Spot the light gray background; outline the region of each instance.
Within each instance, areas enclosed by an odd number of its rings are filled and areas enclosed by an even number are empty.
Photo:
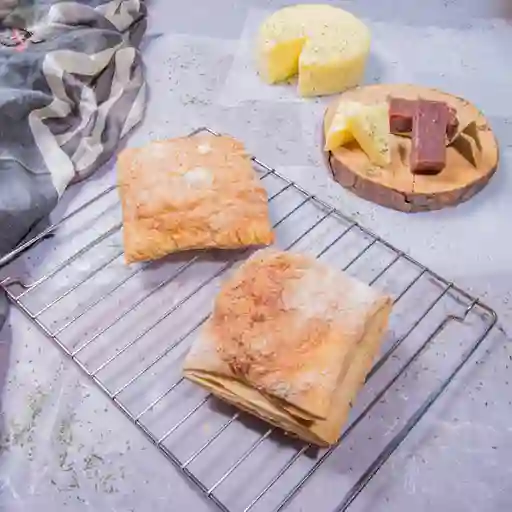
[[[501,170],[479,197],[453,210],[409,216],[377,207],[355,198],[332,183],[321,163],[316,142],[324,101],[299,101],[289,89],[267,88],[252,79],[246,64],[247,38],[263,14],[287,2],[207,0],[176,1],[156,0],[149,3],[150,22],[144,50],[151,96],[146,119],[129,143],[136,146],[153,138],[179,135],[203,124],[243,139],[250,150],[323,198],[336,205],[450,279],[485,299],[500,315],[500,324],[472,363],[367,490],[358,510],[399,510],[504,511],[512,509],[512,411],[509,381],[512,365],[512,348],[508,334],[512,328],[512,245],[510,241],[512,210],[512,108],[511,93],[512,5],[509,1],[431,0],[427,3],[396,0],[336,2],[364,18],[371,26],[374,38],[367,81],[406,81],[441,87],[474,101],[488,116],[501,144]],[[9,324],[0,335],[1,348],[10,360],[4,393],[5,427],[19,433],[18,443],[2,456],[0,509],[8,511],[44,510],[181,510],[187,507],[197,511],[210,509],[177,473],[95,389],[77,377],[77,373],[17,311],[12,311]],[[109,166],[90,182],[71,192],[55,216],[77,205],[113,179]],[[292,510],[324,510],[321,491],[317,503],[296,501]],[[72,465],[62,464],[63,455]]]

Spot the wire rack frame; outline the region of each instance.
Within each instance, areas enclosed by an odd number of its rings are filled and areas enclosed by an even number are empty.
[[[62,333],[146,268],[142,266],[131,271],[112,288],[98,297],[57,329],[53,330],[40,320],[42,315],[123,254],[122,250],[117,252],[92,273],[81,279],[52,301],[33,311],[22,299],[87,253],[108,237],[122,229],[122,224],[118,223],[85,245],[48,273],[28,284],[10,276],[0,283],[10,300],[92,380],[99,388],[133,424],[137,426],[171,463],[177,468],[210,500],[223,512],[232,512],[214,492],[278,429],[270,427],[250,445],[213,484],[207,485],[189,467],[228,430],[244,413],[236,411],[200,446],[184,460],[180,459],[163,443],[210,401],[212,395],[207,395],[161,435],[157,435],[141,421],[144,416],[182,384],[183,378],[179,379],[136,414],[120,400],[120,394],[145,374],[160,361],[199,329],[209,316],[203,316],[189,329],[129,380],[114,390],[108,388],[102,381],[98,374],[129,349],[157,325],[175,312],[215,279],[230,269],[235,262],[224,263],[214,275],[201,283],[114,354],[92,370],[86,367],[80,358],[81,354],[103,334],[132,312],[151,296],[171,283],[196,263],[197,256],[180,266],[164,280],[137,299],[129,309],[114,317],[106,327],[71,349],[59,338]],[[482,318],[483,327],[447,376],[442,380],[374,459],[336,507],[335,512],[346,511],[353,502],[450,384],[481,344],[497,321],[497,315],[492,309],[451,282],[440,276],[371,231],[285,177],[255,157],[251,157],[262,179],[272,175],[283,184],[279,191],[269,196],[269,203],[289,189],[299,192],[303,200],[274,224],[275,229],[307,203],[316,205],[321,213],[316,222],[285,247],[291,249],[327,219],[334,217],[343,221],[345,228],[315,256],[321,257],[352,230],[359,230],[369,241],[343,268],[347,270],[365,255],[374,246],[381,245],[392,253],[393,257],[370,281],[370,285],[375,283],[399,261],[406,261],[419,271],[394,299],[397,304],[425,275],[436,282],[439,291],[404,334],[394,341],[375,364],[367,377],[368,382],[443,298],[453,293],[466,306],[462,314],[447,314],[436,326],[394,375],[347,427],[338,442],[323,453],[303,476],[286,494],[274,510],[278,512],[285,509],[338,447],[356,428],[393,385],[411,366],[439,334],[451,323],[463,323],[471,312]],[[111,186],[59,221],[0,260],[0,269],[6,267],[42,241],[52,236],[64,224],[116,189]],[[244,508],[244,512],[252,510],[260,501],[312,446],[307,443],[296,451]],[[208,128],[200,128],[188,135],[207,133],[215,137],[220,134]],[[23,291],[16,294],[15,287]]]

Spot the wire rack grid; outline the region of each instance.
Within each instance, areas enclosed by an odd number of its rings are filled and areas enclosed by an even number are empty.
[[[353,408],[349,423],[337,444],[323,451],[285,436],[281,432],[221,402],[181,377],[180,366],[196,333],[208,317],[213,298],[224,277],[247,257],[251,250],[202,252],[174,255],[157,262],[126,266],[123,261],[120,207],[114,184],[1,260],[1,285],[12,302],[104,392],[124,415],[211,501],[223,512],[293,509],[300,493],[302,503],[322,503],[325,511],[346,511],[469,360],[497,321],[495,311],[288,179],[255,157],[251,158],[266,188],[278,247],[310,253],[394,296],[394,307],[387,340]],[[189,136],[204,132],[216,137],[218,133],[203,127]],[[37,267],[29,261],[38,258]]]

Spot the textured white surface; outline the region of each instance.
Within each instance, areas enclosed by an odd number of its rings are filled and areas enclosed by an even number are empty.
[[[441,2],[380,1],[338,2],[363,17],[373,30],[373,50],[367,81],[410,81],[440,87],[473,100],[489,117],[501,143],[501,170],[482,193],[467,204],[441,212],[409,216],[368,204],[344,191],[329,179],[317,147],[319,125],[325,100],[298,101],[289,89],[269,88],[248,76],[240,57],[245,42],[240,39],[263,13],[260,9],[276,8],[285,2],[243,2],[194,0],[184,9],[181,1],[155,0],[150,4],[151,21],[145,48],[150,100],[145,121],[128,143],[135,146],[157,138],[180,135],[204,124],[242,139],[252,152],[450,279],[483,298],[499,312],[500,323],[481,352],[354,505],[354,510],[404,510],[499,511],[512,509],[512,476],[509,462],[512,451],[512,409],[509,384],[512,350],[507,334],[512,328],[512,244],[509,238],[512,209],[512,105],[510,101],[512,29],[505,21],[491,18],[502,14],[496,2]],[[7,327],[0,335],[1,350],[11,358],[3,400],[5,430],[11,445],[1,460],[0,510],[152,510],[211,510],[140,434],[90,385],[77,379],[78,372],[15,310]],[[311,486],[312,490],[293,504],[291,510],[331,510],[340,498],[335,486],[322,485]],[[71,192],[60,209],[71,208],[113,179],[106,169],[77,192]],[[347,469],[333,458],[316,478],[332,483],[344,481]]]

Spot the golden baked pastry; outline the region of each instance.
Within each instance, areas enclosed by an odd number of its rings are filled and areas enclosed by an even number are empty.
[[[200,135],[153,142],[144,147],[126,149],[118,156],[118,182],[123,214],[125,258],[127,262],[158,259],[170,253],[192,249],[215,248],[238,248],[246,246],[272,244],[274,237],[269,218],[267,196],[241,143],[227,136]]]
[[[264,248],[257,252],[241,266],[225,284],[216,299],[212,314],[194,342],[184,364],[184,377],[204,387],[223,399],[307,441],[322,446],[336,442],[354,399],[374,361],[386,328],[391,308],[391,299],[363,283],[308,256]]]

